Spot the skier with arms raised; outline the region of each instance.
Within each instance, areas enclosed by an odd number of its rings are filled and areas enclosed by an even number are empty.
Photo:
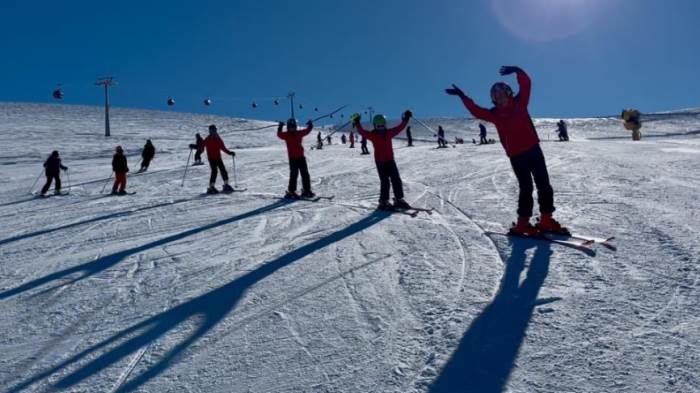
[[[374,157],[380,181],[380,195],[377,208],[383,210],[401,209],[399,210],[411,209],[411,206],[404,200],[404,196],[402,182],[394,157],[392,139],[405,129],[412,115],[412,111],[406,110],[402,117],[402,122],[397,126],[387,130],[386,123],[386,116],[379,114],[373,117],[373,122],[374,130],[370,132],[364,129],[361,123],[361,118],[359,114],[353,115],[353,122],[356,129],[363,138],[372,142],[374,150]],[[389,204],[389,189],[391,183],[395,197],[393,206]]]
[[[561,226],[552,216],[554,211],[553,190],[551,186],[544,156],[539,144],[539,139],[528,111],[531,88],[531,79],[521,68],[514,66],[505,66],[500,69],[500,75],[516,74],[520,90],[515,96],[509,85],[503,82],[495,83],[491,89],[491,97],[494,107],[490,109],[481,108],[459,88],[455,85],[445,91],[449,94],[460,97],[464,105],[475,118],[495,124],[502,145],[510,161],[519,184],[518,219],[510,230],[512,234],[534,236],[541,232],[568,233],[567,229]],[[536,228],[530,224],[534,203],[532,195],[533,189],[533,177],[537,189],[541,218]]]
[[[278,124],[277,137],[285,141],[287,149],[290,169],[290,175],[288,187],[284,198],[293,199],[297,199],[300,197],[296,192],[298,175],[301,174],[302,180],[302,198],[314,198],[315,194],[311,190],[311,186],[310,177],[302,143],[303,138],[313,131],[313,122],[307,121],[307,128],[298,131],[296,120],[292,118],[287,121],[287,132],[283,132],[285,124],[281,122]]]

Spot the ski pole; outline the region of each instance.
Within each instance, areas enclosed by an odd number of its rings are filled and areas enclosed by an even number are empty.
[[[238,188],[237,177],[236,163],[235,156],[232,156],[233,168],[234,187],[237,188]]]
[[[183,176],[181,184],[181,187],[184,187],[185,178],[187,173],[187,171],[192,154],[192,150],[194,149],[190,149],[190,150],[187,161]]]
[[[107,179],[103,186],[103,187],[100,193],[104,193],[104,191],[107,185],[111,179],[114,174],[114,170]]]
[[[70,193],[71,189],[71,185],[70,174],[68,170],[66,170],[66,172],[68,183],[68,193]]]
[[[28,192],[30,195],[36,184],[39,180],[43,171],[44,170],[41,170],[38,175],[35,181]]]

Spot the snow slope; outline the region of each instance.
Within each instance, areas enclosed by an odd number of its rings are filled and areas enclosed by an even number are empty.
[[[558,218],[582,234],[617,236],[618,252],[596,246],[594,256],[554,244],[486,234],[505,230],[515,216],[517,185],[500,145],[462,145],[438,151],[430,141],[408,149],[396,140],[396,156],[410,203],[437,210],[414,218],[375,212],[378,186],[373,159],[338,144],[307,152],[315,192],[336,197],[331,201],[285,203],[276,198],[287,186],[286,152],[272,129],[238,132],[275,123],[175,113],[113,109],[112,138],[104,139],[101,108],[4,103],[0,105],[0,363],[0,391],[148,392],[700,392],[700,217],[697,210],[700,185],[700,113],[693,110],[649,116],[642,142],[632,142],[616,118],[570,119],[571,143],[543,143],[555,192]],[[220,124],[225,141],[237,150],[238,181],[248,192],[204,197],[209,167],[190,167],[184,187],[180,186],[190,142],[211,123]],[[149,172],[129,177],[129,188],[138,194],[127,197],[104,197],[99,193],[110,173],[110,157],[117,142],[125,146],[132,171],[138,168],[140,149],[147,137],[152,139],[158,152]],[[71,194],[38,200],[26,194],[47,154],[57,148],[70,170]],[[424,119],[431,127],[444,126],[451,140],[456,134],[470,141],[479,123],[461,119]],[[543,140],[559,119],[535,119]],[[428,141],[432,135],[415,122],[413,131]]]

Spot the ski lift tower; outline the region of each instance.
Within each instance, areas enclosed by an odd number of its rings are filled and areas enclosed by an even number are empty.
[[[108,137],[110,136],[109,107],[110,105],[109,102],[109,87],[116,86],[116,81],[114,81],[113,77],[103,77],[98,79],[95,85],[98,86],[104,86],[105,96],[105,136]]]
[[[295,118],[294,111],[294,101],[295,93],[293,92],[289,92],[288,95],[289,100],[290,98],[291,110],[291,118]]]

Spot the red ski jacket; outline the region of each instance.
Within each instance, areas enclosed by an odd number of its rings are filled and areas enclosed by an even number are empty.
[[[374,155],[375,161],[380,162],[390,161],[394,160],[394,154],[393,150],[392,139],[400,133],[407,126],[409,119],[403,119],[401,123],[396,127],[387,130],[383,132],[374,131],[370,132],[365,130],[359,122],[356,126],[357,131],[365,138],[372,142],[374,149]]]
[[[204,140],[203,144],[206,150],[208,159],[210,161],[217,160],[221,158],[221,150],[229,154],[233,154],[230,150],[226,148],[223,141],[220,136],[216,136],[208,135]]]
[[[302,143],[302,139],[306,136],[312,131],[313,127],[307,127],[306,129],[289,132],[283,132],[279,129],[277,133],[277,137],[285,141],[288,153],[288,157],[291,159],[300,158],[304,158],[304,149]]]
[[[529,150],[539,143],[539,139],[527,109],[529,102],[531,90],[531,81],[528,75],[523,71],[517,71],[517,79],[519,86],[519,94],[512,100],[512,104],[505,107],[494,107],[490,109],[486,109],[476,105],[472,99],[466,96],[462,98],[464,105],[474,117],[494,124],[498,132],[500,141],[505,150],[507,156],[511,158]]]

